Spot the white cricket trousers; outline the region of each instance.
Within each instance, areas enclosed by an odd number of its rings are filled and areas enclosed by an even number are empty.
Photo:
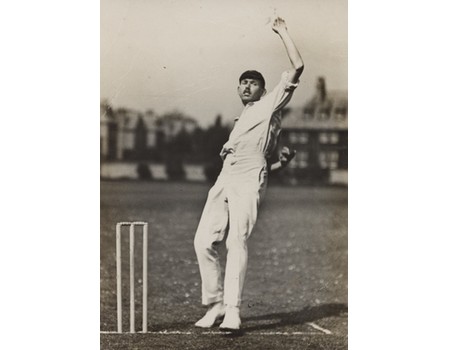
[[[202,304],[207,305],[220,301],[229,306],[240,306],[243,287],[247,266],[247,241],[256,222],[259,206],[264,196],[267,184],[267,167],[265,157],[260,153],[241,155],[230,154],[225,158],[222,170],[215,184],[210,190],[195,236],[194,245],[198,261],[202,284]],[[222,272],[217,249],[219,244],[226,236],[227,258],[224,282],[222,282]]]

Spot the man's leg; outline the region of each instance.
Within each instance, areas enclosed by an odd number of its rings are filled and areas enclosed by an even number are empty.
[[[205,316],[196,323],[196,326],[204,328],[211,327],[217,319],[221,318],[224,314],[222,273],[217,248],[217,244],[223,240],[228,224],[228,205],[225,199],[224,188],[220,183],[216,183],[209,192],[207,201],[205,205],[195,237],[194,241],[194,245],[199,265],[202,283],[202,304],[210,306]]]
[[[219,327],[223,329],[239,329],[240,325],[239,308],[241,303],[241,299],[247,267],[247,240],[251,233],[256,222],[259,204],[265,189],[265,182],[259,182],[259,187],[255,187],[255,184],[239,184],[229,189],[228,194],[230,219],[228,236],[226,242],[228,252],[227,255],[227,262],[225,274],[225,289],[224,302],[227,306],[225,320]]]

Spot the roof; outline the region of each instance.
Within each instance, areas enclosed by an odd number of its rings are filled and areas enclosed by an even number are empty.
[[[302,107],[287,109],[283,112],[284,116],[282,124],[284,130],[295,129],[325,129],[348,130],[348,95],[347,91],[339,90],[330,90],[324,99],[320,99],[318,95],[315,96],[311,99]]]
[[[127,109],[118,109],[115,114],[118,122],[123,123],[122,126],[126,129],[136,129],[139,119],[141,117],[148,131],[150,129],[155,129],[155,125],[156,117],[153,113],[147,113],[143,114],[139,112],[133,110]]]
[[[113,119],[113,111],[110,105],[105,101],[101,101],[100,108],[100,118],[101,122],[107,122]]]
[[[185,115],[180,112],[176,111],[168,113],[167,113],[158,118],[160,124],[161,123],[179,121],[185,123],[191,123],[195,124],[199,123],[193,118]]]

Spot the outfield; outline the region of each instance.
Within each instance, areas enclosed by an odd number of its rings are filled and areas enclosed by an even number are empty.
[[[209,331],[193,328],[195,321],[202,316],[205,310],[200,304],[200,279],[193,247],[193,238],[209,186],[205,184],[150,182],[129,182],[101,182],[101,227],[100,296],[101,300],[100,339],[102,349],[340,349],[347,349],[347,189],[334,187],[315,188],[311,187],[269,187],[260,214],[259,220],[249,242],[249,262],[241,314],[243,323],[243,332],[237,336],[219,333],[217,327]],[[108,332],[116,332],[115,222],[141,220],[149,222],[149,269],[148,334],[120,335]],[[141,236],[136,239],[136,279],[140,284],[136,289],[136,329],[141,330],[141,246]],[[126,260],[123,264],[124,332],[129,329],[129,304],[128,265]],[[123,260],[128,258],[125,239],[123,245]]]

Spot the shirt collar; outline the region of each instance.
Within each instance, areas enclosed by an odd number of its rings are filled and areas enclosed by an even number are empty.
[[[254,105],[255,102],[249,102],[245,105],[244,110]],[[237,122],[240,118],[240,116],[238,116],[234,118],[234,122]]]

